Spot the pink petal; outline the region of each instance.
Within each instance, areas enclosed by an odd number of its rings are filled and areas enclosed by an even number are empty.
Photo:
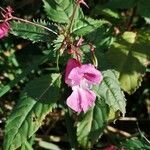
[[[84,78],[88,80],[89,82],[93,84],[97,84],[101,83],[101,82],[103,78],[101,72],[95,68],[92,64],[84,64],[86,65],[82,65],[81,68],[81,72],[84,73]]]
[[[67,105],[73,110],[80,113],[82,110],[80,103],[80,98],[79,94],[78,89],[77,89],[73,91],[71,95],[67,98]]]
[[[84,75],[82,72],[81,74],[80,67],[75,67],[77,68],[73,68],[68,76],[68,79],[72,80],[71,81],[71,86],[80,85],[80,81],[81,81]]]
[[[86,112],[92,105],[93,107],[94,102],[96,98],[96,97],[95,93],[89,90],[80,88],[81,87],[77,87],[77,88],[73,90],[72,94],[68,97],[67,101],[67,105],[72,109],[75,111],[80,113],[82,111]]]
[[[69,86],[73,86],[72,85],[74,81],[73,82],[74,78],[74,77],[72,78],[70,77],[70,73],[73,69],[81,66],[80,62],[75,59],[69,59],[67,64],[65,76],[65,83],[69,85]],[[78,70],[75,70],[75,75],[75,76],[79,73],[76,72]]]
[[[92,91],[87,89],[80,89],[79,93],[80,92],[81,103],[81,107],[84,112],[86,112],[89,108],[93,106],[96,98],[96,94]]]
[[[0,24],[0,39],[4,37],[8,34],[9,28],[10,28],[8,23],[6,22],[2,22],[4,23]]]

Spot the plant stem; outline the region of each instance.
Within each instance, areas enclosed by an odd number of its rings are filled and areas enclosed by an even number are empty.
[[[47,27],[40,24],[37,24],[33,22],[23,19],[13,16],[12,17],[11,19],[17,20],[23,22],[27,23],[40,27],[53,33],[57,35],[58,35],[56,32],[52,30]]]
[[[58,51],[56,61],[56,67],[58,71],[59,69],[59,58],[60,56]]]
[[[74,18],[76,14],[77,9],[79,5],[77,5],[79,4],[75,5],[75,7],[73,11],[73,15],[72,13],[70,24],[68,30],[69,35],[72,31],[70,30],[72,30],[72,26],[74,22]]]

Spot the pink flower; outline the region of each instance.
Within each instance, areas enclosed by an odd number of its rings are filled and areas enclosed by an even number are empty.
[[[83,64],[85,65],[80,64],[80,62],[75,59],[69,59],[68,63],[67,64],[65,78],[65,83],[72,87],[73,92],[72,93],[68,98],[67,101],[67,105],[72,109],[77,112],[81,112],[82,111],[86,112],[94,103],[96,98],[96,94],[91,90],[92,85],[99,84],[102,80],[102,74],[91,64]]]
[[[0,24],[0,39],[6,36],[7,36],[8,32],[10,27],[8,22],[2,22],[4,23]]]

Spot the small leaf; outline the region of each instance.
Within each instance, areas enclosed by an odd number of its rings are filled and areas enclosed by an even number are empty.
[[[91,144],[93,144],[98,138],[102,132],[107,123],[108,109],[108,105],[106,105],[104,101],[99,97],[98,97],[96,101],[95,106],[88,111],[87,113],[80,117],[80,119],[77,125],[77,132],[78,142],[83,146],[81,147],[87,148],[87,149],[91,147]],[[90,140],[92,143],[89,143]]]
[[[96,50],[99,52],[99,51],[104,52],[109,48],[113,41],[112,31],[111,31],[109,27],[105,26],[106,27],[102,26],[98,28],[93,31],[85,36],[86,40],[90,42],[94,45]]]
[[[43,0],[44,4],[44,8],[46,13],[47,13],[49,19],[55,22],[62,23],[69,23],[70,21],[70,19],[72,15],[76,4],[75,4],[74,0],[58,0],[60,1],[56,0]],[[77,19],[79,17],[83,16],[82,12],[81,11],[78,6],[78,8],[75,19]]]
[[[43,77],[36,79],[27,84],[22,94],[16,107],[14,108],[12,113],[8,119],[7,122],[5,130],[5,134],[4,149],[7,150],[14,150],[18,148],[34,134],[38,129],[41,125],[43,120],[47,114],[51,111],[56,102],[59,98],[60,78],[61,78],[60,74],[54,74],[50,75],[44,76]]]
[[[56,31],[51,30],[53,31],[48,31],[42,28],[31,24],[25,23],[14,21],[12,21],[11,24],[11,34],[16,35],[14,36],[18,36],[22,38],[30,40],[34,42],[40,42],[38,41],[44,42],[48,42],[53,40],[56,36],[56,34],[52,33]],[[50,28],[54,28],[53,26]]]
[[[113,44],[110,49],[106,55],[109,61],[119,73],[119,80],[121,84],[122,89],[130,94],[132,93],[140,86],[142,79],[143,74],[145,73],[146,67],[147,66],[150,59],[150,40],[149,35],[150,37],[150,31],[148,30],[144,31],[144,30],[136,34],[137,33],[130,32],[126,32],[115,42]]]
[[[72,33],[75,35],[82,36],[83,36],[95,30],[105,24],[108,24],[108,22],[104,20],[95,20],[91,18],[83,18],[79,20],[76,20],[74,24]]]

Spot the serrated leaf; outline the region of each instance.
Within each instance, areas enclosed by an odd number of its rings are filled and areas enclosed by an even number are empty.
[[[85,38],[87,39],[87,41],[91,42],[95,47],[97,51],[105,52],[107,48],[108,49],[109,48],[113,41],[112,31],[111,31],[109,27],[105,26],[107,27],[101,26],[103,27],[100,27],[88,34],[87,34]]]
[[[47,13],[49,19],[55,22],[62,23],[69,23],[70,19],[70,18],[72,15],[76,4],[74,0],[58,0],[60,1],[56,0],[43,0],[44,4],[44,8],[46,13]],[[82,13],[81,11],[78,6],[78,9],[76,12],[77,12],[75,18],[75,19],[84,15]]]
[[[30,40],[34,42],[40,42],[38,41],[45,42],[52,41],[56,36],[57,35],[52,32],[56,32],[52,30],[51,32],[44,29],[40,27],[30,24],[21,22],[13,21],[11,23],[11,32],[10,30],[11,34],[12,34],[16,36],[18,36],[22,38]],[[53,28],[53,27],[54,26],[50,27]]]
[[[104,100],[106,104],[109,104],[107,105],[116,112],[117,111],[121,111],[124,117],[126,111],[125,109],[126,105],[126,101],[125,100],[124,95],[120,87],[120,85],[116,75],[115,71],[109,70],[105,70],[107,71],[102,71],[103,77],[102,83],[99,85],[94,87],[95,93],[96,91],[97,96]]]
[[[95,30],[99,27],[100,27],[105,24],[108,24],[108,22],[104,20],[95,20],[91,18],[83,18],[79,20],[77,20],[75,21],[72,32],[74,35],[83,36]]]
[[[44,76],[34,80],[29,83],[28,83],[20,97],[19,101],[17,105],[13,110],[12,113],[8,119],[7,122],[5,129],[5,133],[4,148],[6,150],[14,150],[18,148],[29,138],[36,132],[41,125],[43,120],[47,114],[51,111],[56,102],[59,98],[60,78],[61,78],[60,74],[52,74],[50,75]]]
[[[107,123],[108,111],[108,105],[105,104],[103,100],[99,97],[98,97],[96,101],[95,106],[92,108],[85,114],[81,117],[77,125],[77,135],[78,141],[82,146],[83,147],[89,149],[91,145],[92,144],[96,141],[102,132]],[[90,142],[92,143],[89,143]]]
[[[134,92],[140,85],[142,80],[142,77],[145,72],[145,70],[149,60],[150,60],[150,31],[146,30],[145,32],[144,30],[136,34],[136,33],[131,32],[126,32],[115,42],[114,42],[112,46],[106,55],[109,61],[119,73],[119,80],[121,84],[122,89],[128,93],[130,94]]]

